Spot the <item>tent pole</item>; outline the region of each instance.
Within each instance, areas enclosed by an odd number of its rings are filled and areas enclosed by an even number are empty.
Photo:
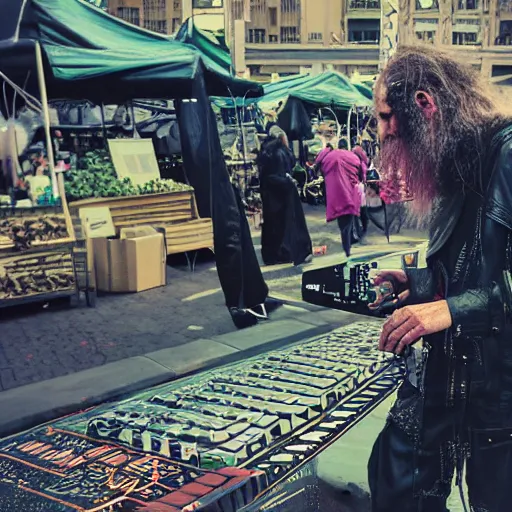
[[[350,138],[351,132],[351,120],[353,109],[353,107],[351,107],[350,111],[349,109],[347,124],[347,137],[348,139],[349,149],[351,149],[351,136]]]
[[[62,172],[57,175],[55,168],[55,158],[50,128],[50,120],[47,93],[42,54],[40,43],[36,40],[35,47],[35,51],[38,79],[42,108],[43,119],[47,150],[48,161],[51,177],[53,197],[56,199],[60,196],[67,227],[69,237],[75,239],[74,230],[66,198]]]
[[[59,196],[59,191],[56,176],[53,146],[50,129],[50,120],[47,95],[45,78],[44,74],[42,54],[40,43],[36,40],[35,47],[36,59],[38,79],[42,108],[43,119],[47,150],[48,161],[51,175],[53,196],[57,199]]]

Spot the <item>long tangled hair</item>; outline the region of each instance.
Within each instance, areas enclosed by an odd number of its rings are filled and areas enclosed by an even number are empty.
[[[436,196],[451,193],[462,185],[483,190],[485,151],[492,136],[503,127],[512,122],[512,111],[480,77],[474,69],[431,47],[425,46],[401,46],[397,51],[377,80],[375,91],[385,91],[387,101],[398,121],[398,137],[383,142],[381,150],[381,163],[384,172],[388,170],[402,171],[409,189],[414,195],[420,211],[426,212]],[[427,120],[415,100],[416,91],[424,91],[433,98],[437,109],[431,120]]]

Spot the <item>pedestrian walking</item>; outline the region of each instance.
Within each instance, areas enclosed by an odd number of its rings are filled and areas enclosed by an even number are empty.
[[[327,146],[318,156],[315,163],[322,173],[325,181],[326,207],[326,218],[327,222],[337,221],[340,230],[343,249],[347,257],[350,257],[354,231],[354,221],[360,214],[360,207],[361,203],[360,194],[357,188],[360,165],[360,160],[354,153],[348,150],[348,142],[344,139],[340,139],[337,150]]]
[[[286,134],[275,124],[271,129],[268,137],[263,144],[257,159],[260,176],[260,188],[262,201],[263,219],[261,240],[262,246],[262,257],[265,264],[270,265],[293,262],[296,266],[312,260],[312,244],[298,190],[291,176],[296,160],[288,145]]]

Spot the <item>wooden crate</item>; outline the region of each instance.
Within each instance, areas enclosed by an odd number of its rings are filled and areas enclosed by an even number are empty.
[[[69,205],[73,215],[78,215],[78,210],[82,208],[101,207],[109,207],[115,227],[119,229],[123,227],[131,227],[139,225],[166,225],[181,222],[198,218],[197,208],[193,191],[183,191],[166,193],[110,198],[95,198],[74,202]]]
[[[71,249],[69,245],[65,250],[41,250],[37,252],[29,252],[13,256],[0,257],[0,306],[9,305],[10,302],[20,302],[38,300],[49,300],[58,296],[76,294],[75,273]]]
[[[205,248],[212,249],[214,245],[213,236],[213,227],[211,219],[196,219],[191,221],[182,223],[174,224],[170,226],[165,226],[166,234],[166,242],[168,254],[177,254]]]
[[[182,253],[205,248],[213,248],[213,226],[211,218],[200,218],[198,212],[193,190],[186,191],[113,198],[96,198],[74,202],[69,205],[74,218],[78,217],[80,208],[101,207],[109,207],[115,228],[119,232],[122,228],[146,225],[165,228],[168,254]]]

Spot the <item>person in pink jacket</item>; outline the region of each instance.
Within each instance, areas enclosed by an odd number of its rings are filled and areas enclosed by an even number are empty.
[[[326,219],[328,223],[337,220],[341,234],[342,246],[348,258],[350,256],[354,223],[354,219],[360,215],[361,203],[361,197],[357,186],[359,182],[359,175],[361,168],[361,161],[356,154],[348,150],[348,142],[344,139],[340,139],[337,150],[327,147],[318,156],[315,163],[324,175],[326,199]]]

